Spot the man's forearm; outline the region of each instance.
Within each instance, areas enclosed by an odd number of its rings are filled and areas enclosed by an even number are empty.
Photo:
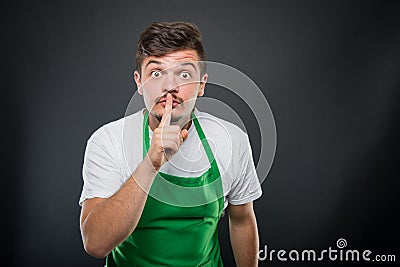
[[[229,220],[229,224],[231,243],[237,267],[251,267],[258,266],[258,258],[259,242],[257,226],[255,215],[250,217],[247,217],[244,221],[237,223],[230,221]]]
[[[127,181],[114,195],[98,204],[87,213],[86,216],[81,218],[81,229],[84,246],[88,253],[100,258],[104,257],[115,247],[124,240],[134,231],[141,216],[147,199],[147,193],[149,190],[156,174],[156,172],[146,158],[137,168],[130,178]]]

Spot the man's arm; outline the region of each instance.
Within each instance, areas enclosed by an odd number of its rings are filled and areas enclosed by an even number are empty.
[[[138,166],[132,175],[126,182],[114,195],[109,198],[94,198],[85,200],[82,205],[80,224],[83,243],[86,251],[95,257],[102,258],[106,256],[132,233],[136,227],[142,214],[149,190],[156,174],[159,169],[171,156],[177,152],[181,144],[186,138],[188,133],[186,129],[182,130],[176,125],[170,125],[171,114],[172,110],[172,98],[171,94],[167,94],[166,106],[159,127],[154,130],[152,140],[147,155]]]
[[[94,198],[85,200],[82,205],[81,216],[80,221],[82,238],[85,249],[89,254],[98,258],[103,258],[109,254],[111,250],[128,237],[134,230],[141,216],[147,197],[147,193],[154,179],[156,172],[148,160],[144,160],[138,167],[132,175],[122,187],[111,197],[106,199],[102,198]]]
[[[254,213],[253,206],[253,202],[251,202],[241,205],[233,205],[229,204],[228,208],[229,222],[230,238],[235,260],[238,267],[251,267],[258,266],[258,258],[259,242],[256,218]]]

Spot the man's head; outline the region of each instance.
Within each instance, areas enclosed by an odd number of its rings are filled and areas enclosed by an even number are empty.
[[[134,74],[135,81],[138,87],[138,92],[143,95],[145,104],[151,115],[160,121],[164,110],[166,96],[168,92],[172,94],[174,102],[171,122],[182,123],[181,119],[187,119],[194,106],[197,97],[204,95],[204,89],[207,78],[205,71],[205,63],[201,62],[205,60],[205,55],[200,33],[198,28],[193,24],[185,22],[156,22],[143,31],[139,39],[136,57],[136,70]]]
[[[137,47],[136,58],[136,69],[140,74],[142,70],[142,64],[145,59],[150,56],[160,57],[173,52],[184,50],[195,50],[197,53],[199,61],[205,61],[206,59],[205,53],[200,32],[198,28],[195,24],[186,22],[155,22],[143,31],[140,36]],[[201,74],[205,74],[205,69],[203,69]]]

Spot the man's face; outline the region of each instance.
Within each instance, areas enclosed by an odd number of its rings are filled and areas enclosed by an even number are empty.
[[[136,70],[134,76],[138,89],[139,94],[143,95],[146,107],[152,115],[160,121],[165,107],[166,96],[168,92],[173,96],[172,113],[171,123],[178,122],[183,119],[187,120],[195,104],[197,97],[204,94],[205,83],[207,79],[207,75],[200,76],[200,67],[198,55],[195,50],[183,50],[170,53],[161,57],[149,56],[142,62],[141,69],[141,75]]]

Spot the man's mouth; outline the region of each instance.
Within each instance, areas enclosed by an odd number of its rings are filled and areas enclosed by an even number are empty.
[[[173,99],[172,106],[172,108],[174,108],[180,104],[182,104],[177,100]],[[159,105],[160,103],[164,108],[166,104],[166,98],[161,99],[159,102],[158,100]]]

